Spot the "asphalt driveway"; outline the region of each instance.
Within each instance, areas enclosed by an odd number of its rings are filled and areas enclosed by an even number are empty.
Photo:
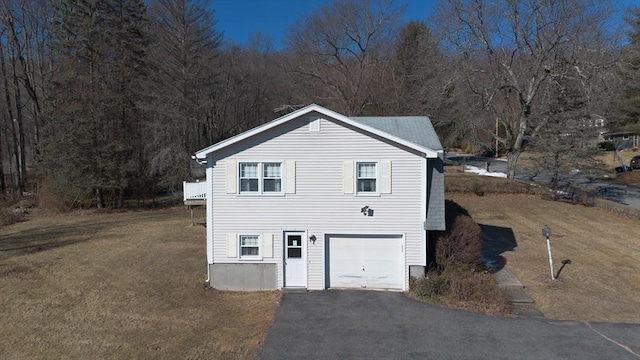
[[[504,359],[640,359],[640,325],[567,322],[525,318],[501,318],[442,308],[410,299],[400,293],[392,292],[328,290],[315,292],[284,293],[274,324],[269,331],[265,342],[258,352],[257,359]]]

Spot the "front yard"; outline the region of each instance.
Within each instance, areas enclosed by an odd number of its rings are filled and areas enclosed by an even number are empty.
[[[567,320],[640,323],[640,222],[598,208],[541,199],[540,195],[495,194],[480,196],[472,194],[450,194],[446,196],[467,209],[475,221],[481,224],[511,229],[517,243],[515,250],[503,253],[507,266],[525,286],[525,291],[535,300],[536,306],[547,318]],[[551,281],[546,245],[541,229],[545,225],[549,225],[552,231],[551,240],[555,273],[562,265],[561,260],[572,260],[562,269],[558,281]]]
[[[280,292],[240,293],[204,290],[202,284],[206,279],[205,230],[203,226],[190,227],[189,211],[184,206],[165,210],[108,214],[81,214],[29,217],[27,221],[0,229],[0,353],[4,359],[96,358],[213,359],[219,358],[248,359],[252,357],[273,319],[280,296]]]
[[[147,358],[167,359],[252,358],[273,320],[281,292],[236,293],[205,290],[202,285],[206,278],[205,231],[203,226],[190,226],[189,212],[183,206],[164,210],[117,213],[94,213],[28,217],[27,221],[0,228],[0,355],[8,359],[61,358]],[[522,282],[546,318],[586,321],[640,322],[640,239],[638,235],[639,222],[596,208],[544,200],[539,195],[493,194],[482,196],[471,194],[450,193],[446,196],[462,205],[478,223],[511,229],[517,242],[516,251],[503,253],[507,266]],[[562,271],[558,281],[550,281],[545,242],[540,229],[546,224],[551,227],[553,252],[557,272],[564,258],[572,261]]]

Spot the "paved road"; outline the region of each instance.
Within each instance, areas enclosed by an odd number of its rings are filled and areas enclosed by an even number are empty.
[[[588,189],[598,196],[602,198],[640,209],[640,189],[616,184],[612,182],[604,180],[598,180],[592,181],[578,173],[572,175],[561,178],[560,182],[564,184],[568,183]],[[462,163],[484,169],[486,161],[490,161],[489,171],[493,172],[507,173],[507,166],[506,161],[498,160],[492,158],[469,156],[447,156],[448,160]],[[522,181],[529,182],[531,176],[523,167],[516,167],[516,179]],[[551,174],[547,173],[542,173],[537,175],[532,179],[541,184],[548,184],[551,180]]]
[[[583,360],[596,359],[640,359],[640,325],[565,322],[525,318],[509,318],[493,317],[442,308],[410,299],[399,293],[391,292],[330,290],[304,293],[284,293],[274,324],[269,331],[265,342],[258,352],[258,359],[477,359],[579,359]]]

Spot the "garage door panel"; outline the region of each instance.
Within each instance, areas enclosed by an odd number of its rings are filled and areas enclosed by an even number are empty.
[[[402,289],[403,281],[403,273],[402,260],[403,252],[401,236],[374,236],[370,237],[364,236],[330,236],[328,243],[328,274],[330,287],[357,288],[369,288]]]

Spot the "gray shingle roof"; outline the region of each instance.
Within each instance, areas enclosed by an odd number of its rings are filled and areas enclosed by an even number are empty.
[[[387,117],[350,117],[351,120],[355,121],[367,126],[383,131],[389,134],[413,143],[420,146],[436,151],[443,150],[442,146],[431,122],[429,118],[425,116],[389,116]]]

